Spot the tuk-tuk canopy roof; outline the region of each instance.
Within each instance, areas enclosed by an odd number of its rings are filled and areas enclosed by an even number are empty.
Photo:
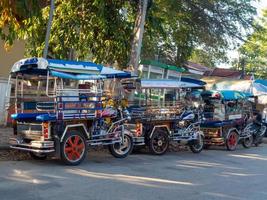
[[[204,82],[202,81],[198,82],[199,80],[187,78],[183,79],[183,78],[180,80],[161,79],[141,79],[141,88],[146,89],[166,89],[185,88],[203,88],[204,86]]]
[[[12,66],[11,74],[15,74],[22,73],[20,74],[39,75],[46,75],[49,71],[49,75],[61,78],[73,79],[78,80],[90,80],[94,79],[113,78],[131,78],[131,73],[113,69],[108,67],[91,62],[77,61],[71,61],[51,59],[37,58],[27,58],[18,61]]]
[[[231,90],[219,90],[221,91],[215,90],[210,90],[202,92],[201,96],[203,97],[205,96],[209,98],[219,99],[227,101],[230,101],[242,99],[246,99],[250,97],[252,97],[254,96],[250,93],[243,92]]]

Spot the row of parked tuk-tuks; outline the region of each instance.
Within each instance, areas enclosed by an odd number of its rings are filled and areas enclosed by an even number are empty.
[[[229,151],[235,150],[239,142],[247,149],[253,145],[259,145],[266,131],[264,114],[257,110],[257,98],[248,93],[226,90],[219,91],[205,90],[205,82],[187,77],[181,77],[176,80],[151,79],[146,80],[133,77],[130,73],[109,68],[94,63],[45,59],[41,58],[29,58],[18,61],[12,68],[10,75],[11,92],[7,99],[7,110],[14,110],[14,113],[10,113],[14,130],[14,137],[10,138],[11,148],[28,152],[35,159],[45,159],[49,154],[53,154],[69,165],[79,165],[86,156],[89,147],[101,145],[106,145],[113,156],[123,158],[129,155],[134,148],[148,147],[151,153],[158,155],[164,154],[168,149],[170,142],[175,142],[181,145],[187,145],[193,153],[200,153],[203,148],[208,148],[212,145],[225,145]]]

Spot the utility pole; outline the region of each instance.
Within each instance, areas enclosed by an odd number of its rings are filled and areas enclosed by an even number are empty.
[[[132,43],[131,51],[131,55],[130,59],[129,66],[132,67],[135,73],[138,74],[138,67],[140,58],[142,42],[143,38],[144,28],[146,15],[148,4],[148,0],[139,0],[138,7],[138,11],[135,23],[134,32],[134,37]]]
[[[51,0],[50,8],[49,17],[49,18],[47,26],[45,41],[45,45],[43,53],[43,58],[47,58],[48,52],[49,43],[51,28],[52,26],[53,16],[55,4],[54,6],[54,0]]]
[[[245,59],[243,58],[242,57],[240,62],[241,68],[241,79],[244,79],[245,77]]]

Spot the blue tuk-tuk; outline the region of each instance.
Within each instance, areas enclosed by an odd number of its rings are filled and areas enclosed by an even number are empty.
[[[110,78],[111,82],[117,79],[131,77],[130,73],[109,68],[90,62],[83,62],[58,60],[38,58],[29,58],[18,61],[12,68],[10,76],[10,83],[14,82],[11,92],[14,95],[8,100],[9,106],[15,106],[15,112],[10,116],[13,120],[14,133],[14,137],[10,139],[11,148],[23,151],[29,152],[32,157],[36,159],[45,159],[48,154],[54,154],[62,159],[66,164],[73,165],[77,165],[83,161],[87,154],[88,146],[103,145],[108,145],[111,153],[116,157],[122,158],[127,156],[132,151],[132,137],[124,131],[124,124],[129,118],[129,114],[126,107],[121,104],[122,96],[118,90],[117,97],[112,96],[113,91],[104,91],[105,80]],[[113,86],[110,82],[107,86]]]
[[[201,95],[204,103],[203,110],[203,120],[201,124],[201,129],[204,134],[204,143],[206,148],[212,145],[226,145],[228,150],[235,150],[238,143],[241,142],[243,146],[247,148],[251,146],[252,141],[252,137],[250,128],[252,124],[253,120],[253,104],[249,99],[253,96],[249,93],[239,92],[240,91],[224,90],[219,91],[213,90],[208,91],[204,91]]]

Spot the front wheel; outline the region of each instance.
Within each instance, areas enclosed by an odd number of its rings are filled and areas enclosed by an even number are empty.
[[[169,137],[167,132],[163,130],[159,129],[157,131],[156,129],[152,136],[150,140],[149,141],[149,148],[150,152],[156,155],[163,155],[167,150],[169,146]]]
[[[117,158],[124,158],[128,156],[132,152],[133,148],[133,140],[131,136],[127,134],[124,134],[124,142],[123,144],[119,143],[114,144],[110,145],[109,146],[109,150],[112,155]]]
[[[203,150],[204,144],[204,137],[201,135],[200,134],[198,142],[196,144],[192,145],[190,145],[190,150],[194,153],[199,153]]]
[[[250,148],[252,146],[253,140],[253,136],[249,136],[248,138],[243,139],[242,144],[244,148]]]
[[[70,131],[64,136],[63,141],[60,145],[61,151],[61,158],[64,163],[68,165],[79,165],[85,158],[87,154],[87,147],[86,140],[83,134],[77,131]]]
[[[226,140],[226,146],[229,151],[234,151],[236,149],[238,141],[239,136],[238,136],[237,132],[233,131],[232,130],[229,134],[227,139]]]

